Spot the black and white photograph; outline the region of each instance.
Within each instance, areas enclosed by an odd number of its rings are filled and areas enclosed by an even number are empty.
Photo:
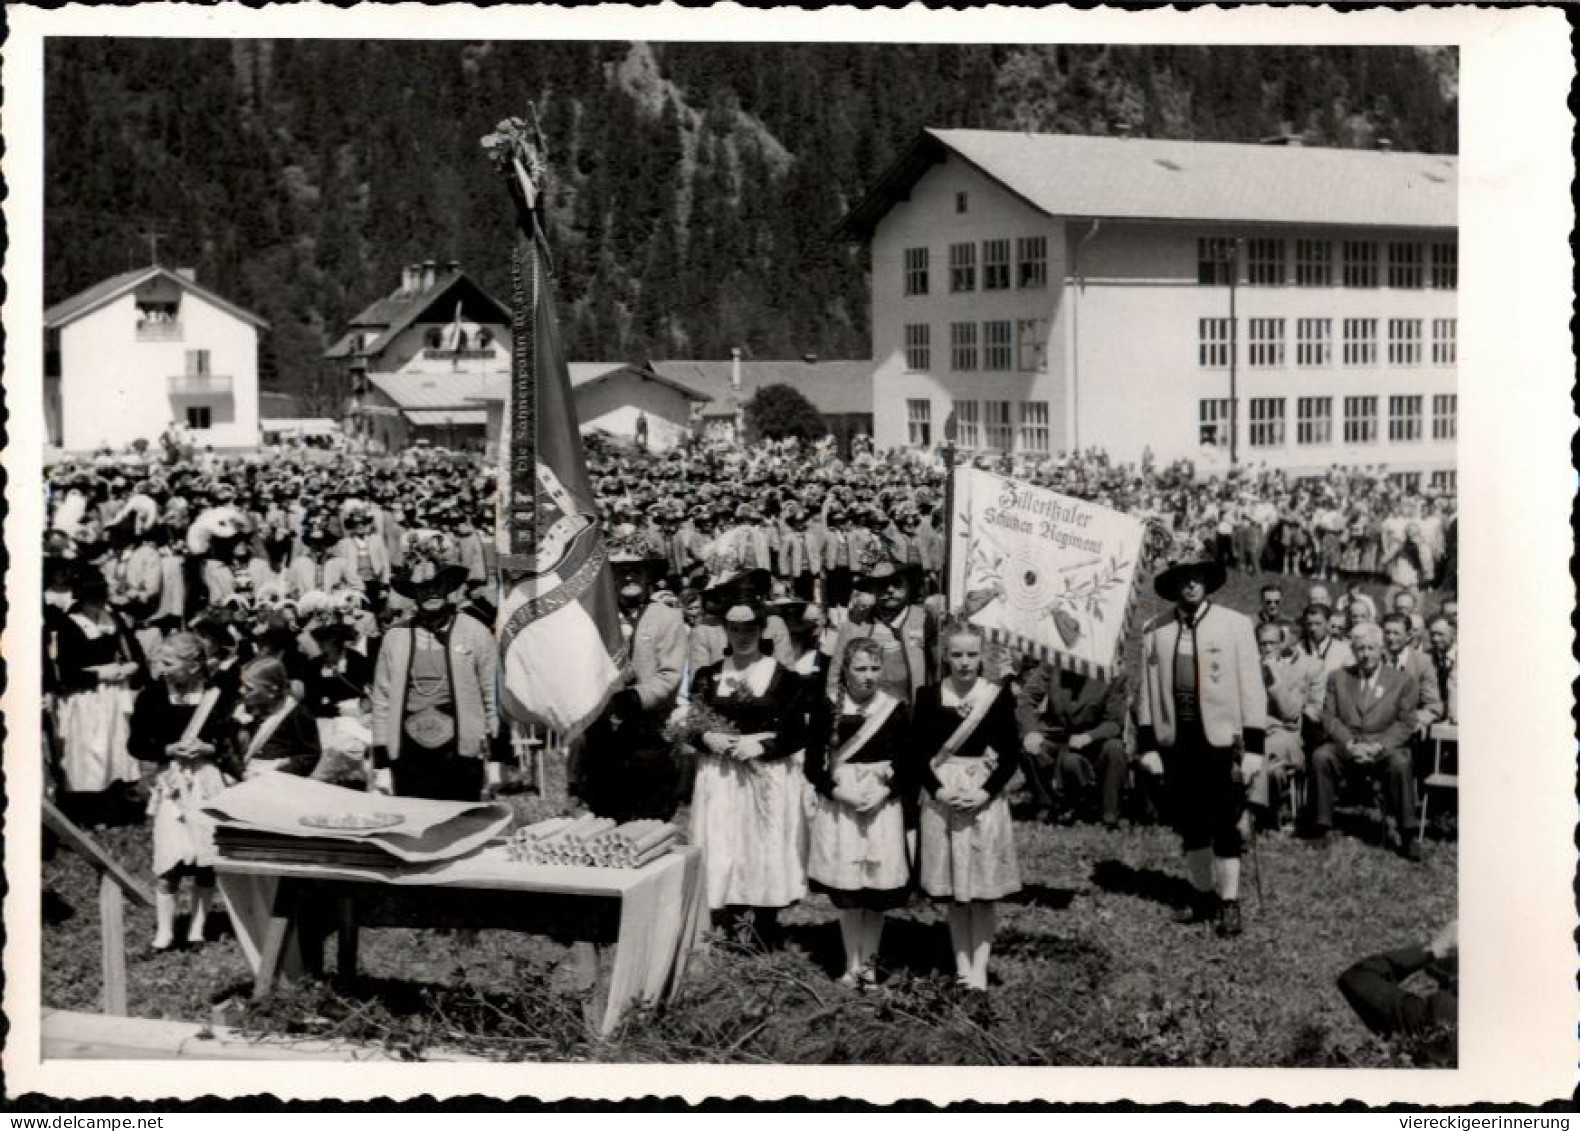
[[[1572,731],[1566,704],[1503,684],[1522,663],[1567,683],[1568,643],[1503,638],[1498,609],[1568,572],[1487,522],[1517,497],[1479,406],[1528,376],[1569,424],[1569,356],[1545,376],[1487,363],[1495,337],[1473,326],[1466,131],[1471,49],[1442,28],[1266,38],[1188,34],[1058,34],[962,12],[932,34],[711,35],[705,19],[517,23],[501,8],[456,23],[271,25],[263,12],[173,38],[37,22],[36,152],[7,155],[8,227],[34,230],[34,280],[7,298],[8,359],[9,806],[7,1012],[31,1011],[38,1068],[69,1076],[115,1062],[192,1061],[197,1082],[153,1094],[226,1094],[222,1070],[477,1071],[496,1095],[539,1093],[545,1066],[607,1066],[617,1094],[668,1094],[664,1073],[786,1070],[787,1094],[857,1095],[859,1082],[808,1092],[809,1066],[957,1069],[1317,1069],[1330,1098],[1419,1096],[1520,1035],[1495,1002],[1532,997],[1506,915],[1565,950],[1570,926],[1517,903],[1540,876],[1572,877]],[[1518,780],[1556,758],[1560,840],[1540,870],[1498,854],[1499,826],[1520,823]],[[1019,1098],[1074,1096],[1031,1082]]]

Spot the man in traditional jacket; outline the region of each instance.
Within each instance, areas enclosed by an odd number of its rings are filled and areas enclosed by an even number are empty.
[[[936,680],[937,626],[934,616],[915,600],[915,592],[918,570],[903,567],[890,560],[883,560],[857,582],[860,589],[875,596],[876,603],[871,616],[862,620],[848,619],[841,625],[833,645],[828,684],[831,693],[838,689],[845,646],[853,639],[869,637],[877,641],[881,649],[882,671],[879,678],[879,688],[910,704],[917,689]]]
[[[1240,935],[1242,920],[1238,895],[1242,841],[1240,819],[1244,805],[1241,755],[1263,753],[1266,718],[1266,694],[1250,618],[1208,600],[1227,578],[1223,564],[1193,551],[1158,574],[1153,584],[1157,594],[1177,606],[1148,627],[1142,643],[1138,746],[1162,753],[1174,821],[1186,855],[1194,897],[1176,918],[1183,923],[1215,920],[1220,937]]]
[[[448,564],[428,574],[422,562],[416,576],[401,573],[392,580],[392,588],[417,606],[408,619],[390,629],[379,651],[371,694],[375,790],[398,795],[460,801],[474,801],[499,778],[498,765],[489,761],[492,740],[498,729],[496,678],[498,645],[492,633],[473,617],[460,616],[452,597],[466,584],[466,568]]]

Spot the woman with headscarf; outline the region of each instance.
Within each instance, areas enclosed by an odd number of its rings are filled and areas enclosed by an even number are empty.
[[[120,613],[108,605],[109,585],[104,573],[94,565],[78,562],[71,569],[72,606],[55,625],[55,667],[58,695],[58,726],[64,784],[67,792],[100,795],[120,784],[139,781],[142,772],[128,750],[129,726],[135,691],[145,672],[145,657],[132,630]]]
[[[192,876],[195,899],[186,942],[201,946],[214,887],[213,865],[215,858],[212,821],[201,812],[202,805],[225,788],[228,782],[220,767],[229,750],[227,739],[228,708],[221,690],[208,682],[205,647],[195,634],[180,632],[169,637],[156,653],[152,667],[155,679],[138,693],[131,717],[131,751],[154,771],[147,811],[153,819],[153,870],[157,878],[155,951],[173,947],[176,900],[183,877]]]
[[[844,653],[839,688],[832,700],[817,694],[810,716],[805,773],[816,795],[809,828],[808,886],[829,896],[839,913],[847,966],[840,983],[865,989],[878,983],[873,962],[877,956],[885,912],[905,904],[911,880],[903,810],[911,787],[906,771],[911,739],[907,704],[879,687],[882,670],[881,647],[869,638],[853,641]]]
[[[982,675],[983,637],[981,630],[961,620],[944,633],[945,679],[918,690],[912,718],[912,770],[919,784],[919,883],[928,896],[946,904],[959,985],[972,991],[985,991],[992,938],[996,928],[996,901],[1021,889],[1009,807],[1002,793],[1015,771],[1019,743],[1012,691]]]
[[[759,596],[747,585],[727,605],[723,618],[728,645],[725,657],[696,671],[691,687],[692,701],[718,721],[700,732],[700,754],[692,803],[692,839],[705,853],[709,904],[740,943],[751,946],[776,942],[778,910],[797,902],[806,893],[804,801],[800,765],[805,729],[802,680],[761,650],[765,612]]]

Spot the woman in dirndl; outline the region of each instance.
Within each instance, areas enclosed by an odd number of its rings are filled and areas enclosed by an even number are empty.
[[[805,770],[815,795],[810,824],[807,872],[811,889],[827,894],[838,910],[847,966],[840,984],[863,989],[877,985],[875,965],[886,911],[902,906],[908,898],[911,879],[906,839],[904,804],[910,789],[905,770],[910,747],[908,705],[878,686],[883,668],[881,645],[865,638],[852,641],[844,653],[838,690],[832,699],[818,696],[811,711]]]
[[[109,792],[141,780],[141,769],[129,750],[130,722],[137,686],[145,672],[144,656],[131,626],[108,604],[109,580],[98,567],[82,561],[71,568],[73,602],[67,614],[55,621],[54,660],[59,695],[57,723],[61,752],[61,772],[66,792],[94,796],[100,805],[110,799]]]
[[[1009,808],[1002,792],[1016,769],[1017,731],[1011,689],[987,680],[982,674],[983,634],[967,622],[959,622],[945,633],[945,680],[919,689],[912,716],[913,765],[921,796],[919,819],[919,882],[926,895],[946,903],[959,984],[974,991],[987,990],[987,969],[996,922],[995,901],[1021,888]]]
[[[760,598],[745,590],[728,606],[724,619],[729,650],[723,659],[700,669],[692,681],[692,701],[719,721],[700,732],[700,753],[692,802],[692,841],[704,849],[709,905],[738,942],[756,949],[777,942],[779,911],[806,895],[806,824],[802,764],[805,728],[801,679],[761,650],[765,613]]]
[[[215,850],[213,821],[202,812],[202,806],[228,786],[231,778],[221,770],[222,759],[228,756],[231,702],[207,680],[203,643],[191,632],[173,633],[156,652],[151,668],[155,679],[138,693],[131,717],[132,753],[156,769],[147,810],[153,821],[153,869],[158,881],[155,898],[156,932],[151,948],[159,952],[173,947],[176,906],[183,878],[192,876],[193,900],[186,941],[192,947],[204,943],[207,914],[213,900]]]

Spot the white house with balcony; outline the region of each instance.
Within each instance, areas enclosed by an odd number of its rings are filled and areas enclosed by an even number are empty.
[[[965,450],[1053,455],[1099,446],[1118,461],[1190,459],[1214,467],[1265,464],[1299,473],[1338,464],[1381,465],[1413,482],[1453,483],[1457,421],[1457,159],[1449,155],[929,128],[922,132],[841,223],[844,236],[870,243],[876,441],[879,447],[937,447],[950,414]]]
[[[109,278],[45,310],[44,400],[47,442],[72,453],[108,446],[120,448],[140,438],[152,442],[175,421],[186,425],[195,443],[221,449],[251,448],[259,442],[258,346],[267,322],[198,284],[191,271],[153,265]]]

